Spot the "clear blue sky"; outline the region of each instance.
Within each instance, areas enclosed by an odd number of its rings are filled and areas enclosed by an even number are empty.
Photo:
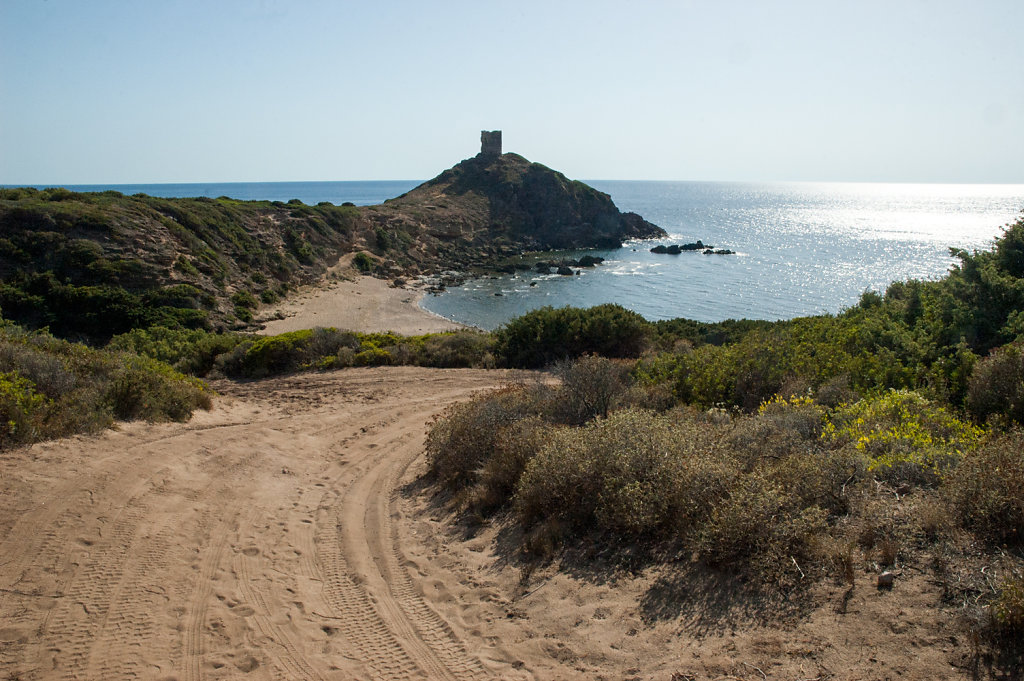
[[[0,0],[0,184],[425,179],[477,152],[480,129],[502,129],[506,148],[579,179],[870,181],[1024,183],[1024,3],[1020,0],[933,0],[624,2],[532,0],[505,2],[266,0]]]

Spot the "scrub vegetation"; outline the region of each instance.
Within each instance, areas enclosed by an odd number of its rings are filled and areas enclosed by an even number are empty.
[[[250,321],[258,299],[275,300],[296,284],[312,281],[339,255],[354,248],[359,212],[353,207],[258,201],[238,201],[227,198],[160,199],[142,194],[127,197],[118,192],[78,193],[62,189],[0,189],[0,308],[6,318],[29,328],[48,328],[54,335],[95,344],[136,328],[227,329]]]
[[[649,324],[612,310],[541,310],[513,321],[495,333],[498,362],[531,367],[557,359],[561,383],[517,384],[453,407],[434,422],[426,442],[430,473],[449,501],[472,524],[505,517],[516,528],[525,561],[614,554],[632,566],[650,559],[724,573],[794,599],[817,579],[853,585],[857,574],[923,570],[944,587],[943,602],[977,641],[979,660],[1019,669],[1024,575],[1024,325],[1024,220],[1018,220],[987,252],[955,252],[960,264],[940,281],[895,282],[884,294],[864,293],[858,305],[839,314],[777,322],[732,321],[709,325],[682,319]],[[588,313],[607,319],[612,351],[596,347],[586,331]],[[591,396],[587,409],[573,409],[581,394]]]
[[[465,331],[409,337],[319,328],[262,337],[242,332],[261,304],[279,299],[294,284],[318,276],[339,252],[394,250],[411,235],[371,228],[361,237],[355,207],[130,196],[15,189],[0,191],[0,367],[0,448],[106,427],[115,419],[187,419],[194,409],[209,406],[210,392],[199,377],[257,378],[291,372],[385,365],[546,368],[558,379],[514,384],[453,407],[433,422],[426,442],[430,473],[449,502],[473,523],[506,517],[516,529],[520,549],[529,560],[552,560],[568,551],[619,556],[631,565],[655,559],[724,573],[792,596],[817,579],[853,584],[857,572],[923,570],[944,586],[944,601],[982,645],[1015,659],[1024,622],[1024,218],[1008,226],[989,251],[954,253],[959,263],[941,280],[896,282],[841,313],[774,322],[735,320],[711,324],[682,319],[652,323],[616,305],[536,310],[491,333]],[[359,269],[377,269],[379,261],[364,254],[354,262]]]

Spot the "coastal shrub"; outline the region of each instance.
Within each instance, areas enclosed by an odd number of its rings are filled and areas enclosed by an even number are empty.
[[[425,366],[447,368],[462,368],[477,367],[488,368],[494,364],[493,352],[494,340],[492,334],[469,330],[446,333],[432,334],[425,338],[416,363]]]
[[[210,407],[210,392],[201,382],[183,376],[164,363],[127,352],[94,349],[55,338],[44,332],[27,332],[15,325],[5,324],[0,319],[0,448],[43,439],[99,430],[110,425],[114,418],[146,418],[152,420],[186,420],[196,408]]]
[[[355,254],[352,261],[354,266],[362,273],[367,274],[371,272],[374,266],[374,260],[367,254],[361,251]]]
[[[1021,545],[1024,541],[1024,453],[1024,431],[1017,429],[1010,432],[992,436],[979,447],[964,455],[958,466],[946,479],[943,489],[962,525],[990,541],[1000,544]]]
[[[1024,637],[1024,576],[1018,574],[1009,576],[1001,582],[997,591],[997,595],[991,607],[994,632],[1000,637],[1014,642],[1019,646]]]
[[[809,398],[784,398],[778,397],[762,405],[755,416],[736,419],[723,440],[724,447],[746,472],[756,472],[785,493],[795,508],[817,506],[834,515],[848,512],[850,500],[845,488],[864,479],[866,474],[865,458],[852,448],[826,448],[820,437],[825,423],[826,411]]]
[[[331,327],[314,327],[304,348],[310,360],[315,360],[322,357],[336,355],[340,349],[345,348],[357,349],[362,345],[358,333],[342,330]]]
[[[559,360],[591,353],[609,357],[639,357],[645,347],[651,327],[643,317],[618,305],[607,304],[585,309],[566,307],[560,308],[544,307],[514,319],[495,331],[496,354],[507,367],[538,368]]]
[[[231,302],[237,307],[253,309],[259,308],[259,304],[255,297],[248,291],[238,291],[231,296]]]
[[[686,532],[697,526],[724,493],[735,472],[727,459],[710,456],[713,445],[712,429],[689,421],[627,408],[578,428],[560,427],[547,431],[545,444],[527,464],[516,489],[516,508],[521,523],[528,528],[539,523],[558,525],[568,531],[598,530],[622,537],[664,538]]]
[[[791,392],[788,397],[784,397],[780,394],[761,404],[757,413],[760,420],[770,422],[781,429],[792,432],[804,440],[815,440],[820,437],[825,423],[826,411],[810,397],[794,396]]]
[[[246,339],[244,335],[232,333],[215,333],[202,330],[194,330],[160,327],[152,327],[145,329],[135,329],[127,333],[115,336],[106,347],[113,351],[131,352],[158,360],[172,366],[178,371],[196,376],[206,376],[214,368],[217,357],[229,352]]]
[[[386,251],[392,248],[393,244],[393,239],[384,228],[377,226],[374,232],[376,244],[379,250]]]
[[[837,408],[825,426],[822,437],[831,443],[852,446],[866,457],[868,470],[880,478],[899,484],[936,485],[944,473],[954,467],[965,453],[977,446],[983,433],[981,429],[961,421],[946,410],[915,392],[903,390],[892,390]]]
[[[197,408],[209,409],[212,405],[210,393],[202,382],[188,378],[160,362],[145,357],[121,355],[118,369],[113,375],[107,394],[114,414],[118,419],[133,420],[164,421],[169,420],[186,421]]]
[[[280,334],[275,336],[261,337],[249,346],[241,360],[240,367],[243,374],[250,377],[260,377],[297,370],[308,360],[306,351],[314,332],[307,329]]]
[[[7,447],[17,443],[30,442],[38,438],[41,423],[48,406],[48,399],[36,391],[34,383],[15,372],[2,372],[0,376],[0,448]]]
[[[0,341],[0,372],[15,373],[31,382],[36,389],[50,399],[55,399],[73,390],[76,386],[76,376],[66,365],[63,359],[32,342],[31,336],[23,336],[16,340],[12,338],[9,330],[6,338]]]
[[[997,350],[975,364],[968,383],[966,405],[968,411],[979,423],[992,419],[1008,424],[1012,423],[1024,424],[1024,344],[1017,343]]]
[[[578,425],[596,417],[606,418],[609,413],[624,397],[629,387],[630,373],[629,367],[613,360],[594,355],[587,355],[574,360],[564,360],[554,366],[554,373],[562,380],[558,389],[559,421],[572,425]]]
[[[545,385],[514,384],[481,396],[470,401],[452,406],[431,424],[426,442],[426,451],[430,470],[444,488],[454,491],[475,484],[486,461],[496,449],[508,426],[532,416],[545,416],[550,410],[551,390]]]
[[[234,316],[240,321],[246,324],[251,323],[254,318],[253,312],[250,308],[241,306],[235,306],[234,311]]]
[[[743,477],[730,491],[728,497],[715,507],[701,530],[697,544],[698,556],[711,565],[732,567],[744,562],[748,570],[773,576],[781,580],[795,572],[793,561],[807,563],[815,554],[818,538],[825,534],[827,513],[815,505],[803,507],[793,502],[797,499],[770,480],[758,474],[751,474]]]
[[[388,349],[373,347],[356,353],[353,358],[353,362],[355,366],[376,366],[389,365],[395,363],[391,353]]]
[[[471,507],[478,512],[487,513],[507,504],[511,499],[527,464],[547,441],[549,431],[553,426],[540,416],[526,416],[526,417],[503,426],[495,439],[493,450],[484,462],[469,500]]]

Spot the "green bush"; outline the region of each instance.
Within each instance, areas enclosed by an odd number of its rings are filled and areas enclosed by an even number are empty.
[[[493,350],[494,342],[492,334],[468,330],[434,334],[425,338],[416,362],[423,366],[446,368],[462,368],[479,367],[488,368],[494,364]]]
[[[706,525],[702,527],[698,544],[699,555],[711,565],[732,566],[743,561],[756,571],[779,577],[795,571],[790,561],[806,562],[815,552],[817,539],[825,534],[827,513],[817,506],[800,506],[789,492],[761,475],[753,474],[743,477],[740,483],[731,489],[728,497],[713,509]]]
[[[1019,643],[1024,635],[1024,577],[1017,575],[1005,578],[999,586],[997,597],[991,606],[994,630],[1000,636]]]
[[[389,365],[395,363],[389,350],[382,348],[369,348],[354,354],[353,360],[354,366],[378,366]]]
[[[111,350],[131,352],[158,360],[172,366],[180,372],[197,376],[205,376],[214,368],[217,357],[232,350],[246,339],[244,335],[229,333],[213,333],[201,330],[191,330],[161,327],[151,327],[147,329],[138,329],[113,337],[107,347]]]
[[[0,373],[0,449],[17,443],[30,442],[38,438],[42,420],[49,405],[46,397],[37,392],[33,383],[15,372]]]
[[[494,448],[484,462],[479,472],[476,485],[469,500],[469,505],[478,512],[487,513],[505,505],[512,497],[528,462],[534,457],[548,439],[551,426],[545,419],[539,416],[528,416],[501,427],[493,442]]]
[[[496,354],[507,366],[529,368],[541,367],[559,360],[593,353],[607,357],[639,357],[646,346],[651,332],[651,325],[639,315],[613,303],[585,309],[568,307],[558,308],[544,307],[512,320],[494,332],[496,345]]]
[[[259,307],[259,304],[255,297],[248,291],[238,291],[231,296],[231,301],[235,306],[244,308],[255,309]]]
[[[83,345],[60,340],[42,332],[27,332],[14,325],[0,325],[0,448],[38,440],[97,430],[109,426],[114,418],[144,418],[152,420],[186,420],[196,408],[210,407],[210,393],[202,382],[182,376],[160,361],[126,352],[94,350]]]
[[[262,337],[255,341],[249,346],[241,360],[240,367],[242,374],[251,377],[262,377],[296,370],[309,360],[307,350],[314,333],[313,330],[299,330],[274,336]]]
[[[357,252],[353,258],[353,264],[362,273],[367,274],[371,272],[374,266],[374,259],[364,252]]]
[[[197,408],[209,409],[212,404],[210,393],[201,382],[186,377],[160,362],[148,358],[122,354],[120,366],[113,376],[107,393],[114,415],[118,418],[126,420],[144,419],[150,421],[186,421]]]

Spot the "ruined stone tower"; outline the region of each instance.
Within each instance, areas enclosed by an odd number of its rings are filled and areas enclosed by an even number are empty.
[[[481,148],[480,155],[487,156],[500,156],[502,153],[502,134],[500,130],[495,131],[481,131]]]

